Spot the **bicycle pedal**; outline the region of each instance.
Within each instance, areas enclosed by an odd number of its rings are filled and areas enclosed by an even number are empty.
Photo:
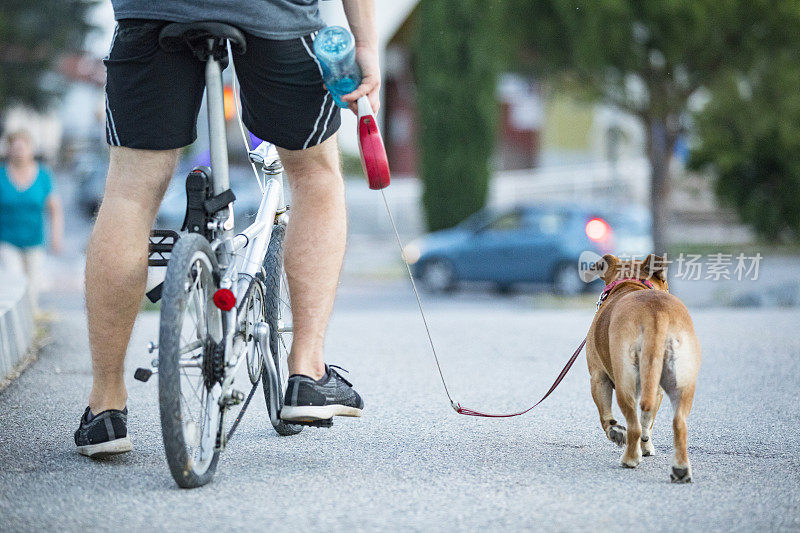
[[[148,266],[153,267],[162,267],[167,266],[169,257],[174,246],[180,238],[179,234],[173,230],[165,230],[153,229],[150,234],[148,256]]]
[[[333,423],[333,417],[328,419],[314,420],[310,420],[294,421],[296,420],[289,421],[285,421],[286,423],[294,425],[299,425],[313,427],[328,428],[332,427]]]
[[[134,375],[134,379],[142,382],[146,382],[152,377],[153,373],[152,369],[140,367],[136,369]]]
[[[161,299],[163,290],[163,282],[161,282],[152,289],[146,293],[147,298],[153,303],[157,302]]]

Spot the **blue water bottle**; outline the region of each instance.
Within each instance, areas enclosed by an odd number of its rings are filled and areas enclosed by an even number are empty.
[[[314,42],[314,52],[322,68],[323,80],[337,105],[342,108],[347,108],[348,104],[342,101],[341,97],[357,89],[361,82],[362,74],[355,58],[355,45],[354,38],[348,30],[340,26],[330,26],[319,31]]]

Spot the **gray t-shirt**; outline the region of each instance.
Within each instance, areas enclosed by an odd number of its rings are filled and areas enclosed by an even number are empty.
[[[215,21],[228,23],[256,36],[271,39],[281,40],[297,38],[325,27],[318,10],[318,0],[122,0],[112,0],[116,20],[131,18],[164,20],[178,22]]]

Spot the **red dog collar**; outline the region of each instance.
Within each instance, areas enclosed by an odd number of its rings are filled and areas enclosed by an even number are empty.
[[[649,289],[654,289],[652,282],[647,279],[635,278],[621,278],[623,279],[616,280],[606,285],[597,302],[596,310],[599,310],[600,305],[602,304],[615,287],[619,285],[624,282],[628,282],[632,281],[640,283]]]

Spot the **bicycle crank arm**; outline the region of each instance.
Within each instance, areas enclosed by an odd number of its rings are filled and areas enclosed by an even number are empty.
[[[268,323],[264,322],[258,322],[254,328],[254,335],[255,339],[261,346],[264,362],[264,370],[267,374],[270,391],[269,397],[270,405],[269,413],[271,422],[274,427],[279,425],[280,421],[280,410],[282,406],[283,399],[280,394],[280,378],[276,369],[269,345],[270,329]]]

